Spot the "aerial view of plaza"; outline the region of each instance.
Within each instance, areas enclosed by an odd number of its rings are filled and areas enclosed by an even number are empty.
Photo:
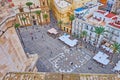
[[[0,80],[120,80],[120,0],[0,0]]]

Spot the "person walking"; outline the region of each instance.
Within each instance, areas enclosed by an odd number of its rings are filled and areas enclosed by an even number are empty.
[[[33,33],[32,32],[30,33],[31,39],[31,40],[35,39],[33,37]]]
[[[33,40],[34,39],[32,35],[31,40]]]
[[[42,37],[43,39],[43,34]]]

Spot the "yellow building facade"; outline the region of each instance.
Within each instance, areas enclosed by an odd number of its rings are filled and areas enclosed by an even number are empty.
[[[71,33],[71,28],[72,30],[71,25],[71,20],[70,22],[69,18],[71,14],[72,16],[74,9],[84,6],[84,4],[90,1],[98,2],[96,1],[98,0],[64,0],[64,3],[63,0],[51,0],[50,4],[53,14],[57,20],[58,21],[62,20],[61,21],[63,22],[61,26],[59,26],[62,30],[68,33]]]

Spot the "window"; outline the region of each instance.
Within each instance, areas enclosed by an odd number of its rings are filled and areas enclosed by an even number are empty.
[[[45,2],[43,2],[43,5],[45,5]]]
[[[64,30],[65,32],[65,28],[64,26]]]
[[[111,31],[112,34],[114,34],[114,31]]]
[[[32,16],[32,19],[35,19],[35,16]]]
[[[86,29],[88,30],[88,25],[86,25]]]
[[[93,27],[91,27],[90,31],[92,32],[93,31]]]
[[[71,29],[70,32],[71,34]]]
[[[68,29],[67,27],[67,31],[68,33]]]

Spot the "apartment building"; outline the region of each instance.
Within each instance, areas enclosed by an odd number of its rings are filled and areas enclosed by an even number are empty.
[[[120,0],[115,0],[115,1],[112,7],[111,12],[113,12],[119,14],[120,14]]]
[[[107,30],[107,32],[106,32],[102,35],[100,35],[100,37],[98,41],[100,42],[98,42],[100,45],[101,41],[105,40],[103,41],[110,42],[111,44],[115,42],[116,42],[120,43],[120,42],[119,38],[120,39],[119,35],[120,35],[119,31],[120,25],[119,16],[112,13],[107,12],[102,10],[97,10],[95,11],[94,11],[92,16],[87,18],[84,18],[84,20],[78,17],[75,17],[77,18],[73,21],[72,30],[72,34],[75,36],[80,37],[81,32],[83,31],[87,31],[88,36],[86,37],[86,41],[88,41],[92,43],[90,44],[96,43],[97,38],[97,34],[94,32],[95,28],[95,27],[99,27],[101,26],[105,28],[105,30]]]
[[[112,21],[106,24],[106,30],[107,30],[109,31],[105,33],[104,38],[106,40],[110,42],[111,43],[117,42],[120,43],[120,16],[115,16],[117,17],[114,17]]]

